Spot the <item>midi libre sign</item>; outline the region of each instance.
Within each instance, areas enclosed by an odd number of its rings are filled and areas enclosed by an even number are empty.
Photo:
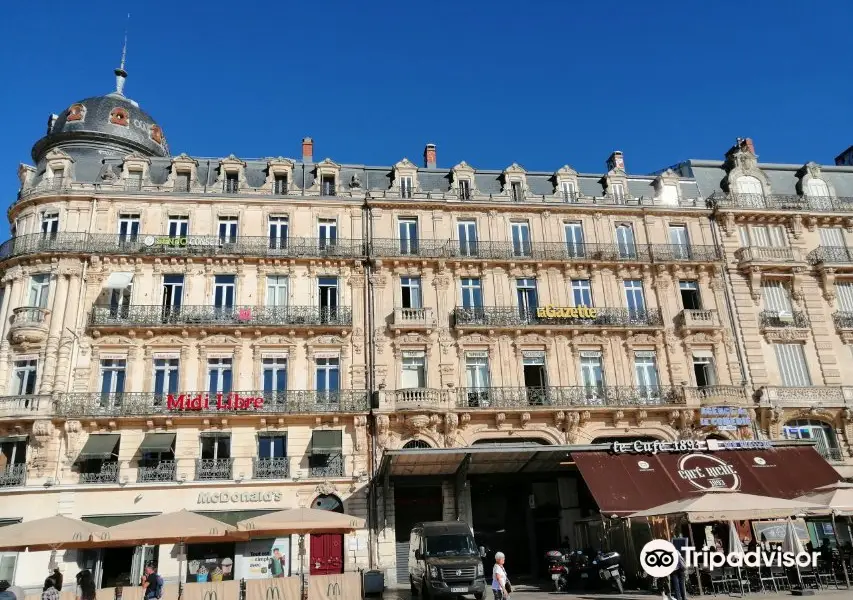
[[[595,319],[598,315],[597,309],[583,306],[575,307],[555,307],[551,305],[537,308],[536,313],[537,318],[544,319]]]
[[[263,410],[264,405],[264,397],[244,397],[236,393],[223,394],[218,392],[211,398],[209,394],[200,394],[196,395],[182,394],[175,395],[170,393],[167,397],[167,410],[177,412],[216,411],[226,412],[255,411]]]

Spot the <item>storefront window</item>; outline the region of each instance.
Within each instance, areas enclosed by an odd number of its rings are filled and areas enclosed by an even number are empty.
[[[221,543],[217,544],[187,544],[187,573],[186,582],[197,582],[201,583],[234,580],[234,571],[235,543]]]

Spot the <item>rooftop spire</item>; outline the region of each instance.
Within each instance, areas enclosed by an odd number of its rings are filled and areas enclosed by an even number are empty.
[[[116,93],[123,96],[123,89],[128,75],[125,68],[127,45],[128,29],[128,25],[126,24],[123,47],[120,66],[114,71],[116,78]],[[129,25],[130,14],[129,12],[127,18]]]

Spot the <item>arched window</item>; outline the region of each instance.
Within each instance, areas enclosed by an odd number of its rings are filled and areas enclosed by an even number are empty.
[[[417,440],[412,440],[406,443],[403,447],[403,449],[415,448],[420,449],[427,449],[431,448],[430,444],[423,440],[415,439]]]
[[[749,201],[753,200],[757,201],[763,199],[763,188],[761,182],[756,177],[750,176],[742,176],[737,179],[737,191],[739,195],[744,196],[743,200]]]
[[[783,436],[788,439],[813,440],[815,443],[815,449],[825,458],[829,460],[841,460],[842,458],[834,428],[829,424],[822,421],[807,419],[790,420],[783,428]]]
[[[336,495],[330,494],[320,494],[312,503],[311,508],[339,513],[344,513],[344,509],[342,501]]]
[[[810,198],[830,198],[830,193],[827,185],[823,180],[817,179],[810,179],[806,185],[806,196]]]

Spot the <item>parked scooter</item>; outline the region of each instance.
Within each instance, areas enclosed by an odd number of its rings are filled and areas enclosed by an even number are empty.
[[[597,569],[600,580],[605,581],[609,581],[620,594],[624,592],[624,583],[626,579],[621,567],[621,556],[616,552],[602,553],[600,550],[592,562],[593,569]]]

